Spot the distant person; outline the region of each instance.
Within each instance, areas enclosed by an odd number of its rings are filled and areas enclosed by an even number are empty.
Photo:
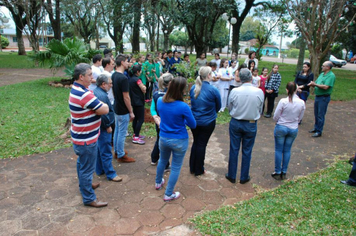
[[[102,64],[103,70],[102,74],[106,75],[111,81],[112,72],[113,73],[114,71],[115,63],[113,59],[111,57],[107,57],[103,59],[102,60]],[[110,88],[108,92],[108,96],[112,105],[114,104],[114,96],[112,90],[112,86],[110,86]]]
[[[129,84],[127,76],[123,73],[128,69],[128,59],[126,55],[118,55],[115,61],[116,65],[116,69],[113,75],[112,74],[113,89],[115,101],[114,103],[115,119],[114,145],[114,156],[116,160],[120,163],[128,163],[135,162],[134,158],[128,156],[124,149],[125,141],[129,123],[130,119],[133,119],[135,116],[131,105],[131,101],[129,93]]]
[[[279,89],[279,87],[281,83],[281,76],[278,71],[279,67],[277,64],[273,65],[272,70],[268,76],[267,75],[267,80],[265,85],[266,91],[265,95],[267,99],[267,112],[264,116],[264,117],[269,118],[273,115],[272,114],[274,107],[274,102],[276,97],[278,97]]]
[[[220,65],[221,61],[219,53],[215,53],[214,56],[215,58],[212,60],[210,61],[216,63],[217,65],[217,70],[219,70],[222,65]]]
[[[94,90],[94,94],[99,100],[108,105],[109,109],[109,113],[101,116],[100,134],[98,140],[98,157],[96,163],[96,174],[99,176],[105,174],[108,180],[116,182],[122,181],[122,178],[118,176],[112,165],[112,159],[113,159],[111,142],[112,136],[113,131],[111,125],[115,122],[115,118],[114,111],[108,96],[108,92],[112,86],[111,78],[109,78],[104,74],[99,75],[96,81],[98,87]]]
[[[250,181],[249,173],[252,151],[254,144],[257,131],[257,121],[260,117],[264,97],[263,96],[263,92],[259,89],[251,85],[252,77],[251,72],[245,68],[240,70],[239,75],[242,85],[239,87],[232,90],[229,97],[228,106],[231,119],[229,127],[230,141],[228,172],[224,177],[232,183],[236,183],[238,159],[241,143],[242,145],[242,155],[240,179],[240,184],[244,184]]]
[[[304,101],[299,98],[296,94],[297,89],[297,85],[293,82],[288,82],[286,88],[289,97],[280,99],[278,104],[273,118],[276,123],[274,131],[275,145],[275,171],[271,175],[274,179],[279,180],[285,179],[290,159],[292,145],[298,133],[298,123],[302,120],[304,113],[305,109],[305,105]]]
[[[205,66],[200,68],[198,77],[196,79],[195,85],[193,85],[190,91],[191,105],[191,109],[194,117],[196,121],[197,125],[196,127],[191,129],[193,136],[193,143],[191,148],[190,159],[190,172],[196,176],[201,175],[205,173],[204,163],[205,159],[206,147],[211,135],[215,129],[217,114],[221,107],[221,100],[219,90],[209,84],[209,80],[211,80],[212,74],[212,68]]]
[[[229,89],[232,79],[233,81],[234,76],[232,73],[231,68],[228,67],[228,60],[225,58],[221,60],[221,67],[219,70],[220,79],[219,84],[219,90],[221,98],[221,108],[219,112],[224,112],[225,109],[227,105],[227,101]]]
[[[252,74],[255,67],[256,69],[256,64],[254,60],[249,60],[248,63],[248,68],[251,72]]]
[[[258,67],[258,59],[256,57],[256,52],[254,51],[250,51],[248,56],[249,57],[245,59],[244,63],[247,65],[249,64],[249,60],[254,60],[255,62],[255,67],[259,68]]]
[[[261,79],[261,78],[258,74],[258,70],[259,72],[258,68],[255,67],[252,71],[252,85],[258,88],[260,87]]]
[[[315,122],[314,128],[308,132],[313,133],[312,137],[318,138],[322,136],[323,129],[325,121],[325,117],[327,110],[328,105],[330,101],[330,96],[333,90],[336,77],[334,73],[331,70],[334,64],[330,61],[325,61],[322,66],[322,72],[319,76],[317,80],[309,83],[308,86],[311,86],[315,88],[314,92],[315,96],[314,108]]]
[[[298,72],[296,76],[294,81],[297,85],[298,86],[297,93],[298,97],[304,101],[305,102],[306,102],[309,95],[309,88],[308,84],[312,81],[314,80],[314,75],[311,71],[311,66],[309,62],[304,62],[303,65],[302,71]]]
[[[356,187],[356,161],[355,163],[356,153],[353,159],[353,166],[351,172],[350,172],[348,180],[345,180],[339,181],[343,184],[351,186]]]
[[[180,192],[174,192],[174,188],[179,177],[185,154],[188,147],[188,133],[186,127],[187,124],[190,128],[196,128],[196,122],[190,108],[183,100],[183,93],[186,87],[186,79],[182,77],[176,77],[169,84],[167,92],[163,97],[158,99],[157,108],[161,118],[160,127],[160,139],[159,143],[160,153],[160,157],[157,168],[155,183],[156,190],[160,190],[165,182],[163,178],[163,174],[172,153],[171,173],[169,177],[168,183],[163,200],[166,201],[171,201],[180,197]]]
[[[216,88],[220,91],[219,88],[219,83],[221,76],[218,71],[217,66],[218,65],[214,62],[210,62],[209,61],[208,66],[211,67],[212,71],[212,77],[210,81],[210,84]]]
[[[93,64],[91,67],[92,69],[93,78],[89,87],[89,90],[94,91],[94,90],[97,86],[96,85],[96,80],[99,75],[102,74],[103,69],[102,68],[102,55],[100,54],[96,54],[93,58],[92,60]]]
[[[266,90],[265,85],[267,80],[268,74],[268,69],[267,67],[263,67],[262,70],[260,77],[261,78],[260,81],[260,86],[259,88],[263,91],[264,97],[264,101],[262,111],[262,115],[264,112],[265,105],[266,95],[265,97]]]
[[[175,66],[181,62],[181,58],[178,56],[178,52],[176,51],[175,50],[174,55],[172,58],[171,57],[169,61],[170,67],[169,72],[173,74],[176,74],[177,73],[176,70]]]
[[[78,156],[77,163],[77,172],[79,184],[79,188],[82,196],[84,205],[95,207],[105,207],[109,203],[98,201],[94,191],[95,188],[99,187],[100,183],[93,184],[92,180],[98,153],[97,141],[99,136],[99,131],[101,123],[101,115],[108,114],[109,110],[108,106],[95,97],[93,93],[88,90],[88,88],[93,78],[91,66],[85,63],[80,63],[75,66],[73,74],[74,83],[70,92],[69,101],[69,107],[71,115],[71,134],[74,152]]]
[[[202,66],[207,66],[207,62],[206,55],[205,53],[200,53],[202,54],[198,57],[200,58],[197,58],[195,63],[197,71],[197,73]]]

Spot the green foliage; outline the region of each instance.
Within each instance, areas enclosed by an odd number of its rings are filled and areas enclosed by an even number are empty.
[[[290,58],[298,58],[299,56],[299,51],[301,50],[293,48],[285,51],[283,51],[283,54],[287,54],[287,57]],[[309,58],[309,51],[307,50],[305,50],[305,54],[304,56],[305,58]]]
[[[28,56],[24,56],[20,55],[19,56],[17,52],[0,52],[0,68],[18,68],[22,69],[29,68],[35,68],[35,64],[34,61],[30,60]],[[28,54],[32,55],[32,52],[28,52]]]
[[[344,161],[338,161],[327,168],[309,176],[290,181],[270,191],[264,192],[249,200],[238,203],[233,206],[226,206],[214,211],[204,213],[191,220],[202,235],[240,235],[243,231],[243,235],[355,235],[356,231],[356,224],[354,221],[354,213],[352,204],[353,198],[356,193],[356,189],[339,183],[339,180],[347,178],[350,170],[350,165]]]
[[[247,41],[256,37],[257,34],[262,26],[260,21],[255,17],[249,16],[247,16],[243,22],[240,29],[240,40],[243,41]]]
[[[190,78],[194,79],[195,77],[196,69],[197,71],[196,66],[192,61],[190,64],[190,66],[187,62],[183,61],[182,62],[178,64],[174,64],[176,65],[175,68],[176,68],[178,73],[185,78],[189,79]]]
[[[331,49],[331,54],[335,56],[337,58],[343,59],[342,58],[342,51],[343,49],[341,45],[339,44],[334,44]]]
[[[219,19],[216,23],[214,27],[211,43],[210,41],[209,46],[211,48],[221,48],[226,46],[229,42],[229,31],[226,26],[226,21],[222,19]]]
[[[31,57],[34,61],[38,62],[43,65],[45,62],[49,62],[50,68],[57,69],[63,67],[70,67],[74,68],[75,65],[82,62],[89,63],[93,55],[100,53],[100,51],[94,50],[87,50],[85,43],[75,37],[72,39],[68,38],[61,41],[54,39],[49,42],[47,46],[47,50],[45,51],[36,53],[35,55]]]
[[[188,36],[187,33],[179,30],[174,30],[169,36],[169,40],[171,44],[172,45],[176,46],[180,46],[184,47],[188,45],[189,45],[190,41]]]
[[[9,44],[9,40],[5,37],[1,35],[1,46],[3,49],[7,47]]]

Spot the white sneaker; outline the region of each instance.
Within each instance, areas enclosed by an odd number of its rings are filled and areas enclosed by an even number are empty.
[[[170,196],[164,195],[163,201],[164,200],[166,202],[174,200],[179,198],[180,197],[180,193],[179,192],[175,192]]]
[[[163,186],[165,182],[165,181],[162,177],[162,180],[160,184],[155,183],[155,189],[158,190],[162,189]]]

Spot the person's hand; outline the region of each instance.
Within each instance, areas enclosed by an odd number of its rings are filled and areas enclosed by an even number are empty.
[[[154,120],[158,127],[159,128],[160,128],[160,124],[161,120],[159,116],[155,115],[154,117],[153,115]]]
[[[301,89],[297,89],[297,93],[298,91],[299,93],[303,91]]]
[[[107,133],[112,133],[112,127],[111,126],[106,129]]]
[[[307,85],[310,86],[314,87],[316,85],[314,81],[312,81]]]
[[[128,113],[130,114],[130,119],[134,119],[135,117],[134,113],[132,112]]]

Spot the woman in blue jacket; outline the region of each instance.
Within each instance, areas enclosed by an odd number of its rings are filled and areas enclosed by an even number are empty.
[[[190,172],[196,176],[201,175],[205,173],[204,163],[207,144],[211,135],[214,130],[216,122],[217,114],[221,107],[221,99],[219,91],[216,88],[209,84],[209,82],[212,78],[212,68],[205,66],[200,68],[195,84],[192,87],[190,91],[191,103],[191,109],[197,124],[196,128],[192,129],[192,132],[194,140],[192,145],[190,157]]]
[[[157,108],[161,120],[160,125],[160,139],[159,141],[160,157],[158,164],[156,173],[155,186],[156,190],[160,190],[165,182],[162,176],[172,153],[171,172],[163,200],[168,201],[174,200],[180,197],[180,192],[174,192],[174,188],[179,176],[181,168],[183,163],[184,157],[188,147],[188,133],[186,129],[186,124],[191,128],[196,128],[196,122],[190,108],[183,100],[183,93],[186,86],[186,79],[182,77],[176,77],[169,84],[167,92],[163,97],[158,99]]]

